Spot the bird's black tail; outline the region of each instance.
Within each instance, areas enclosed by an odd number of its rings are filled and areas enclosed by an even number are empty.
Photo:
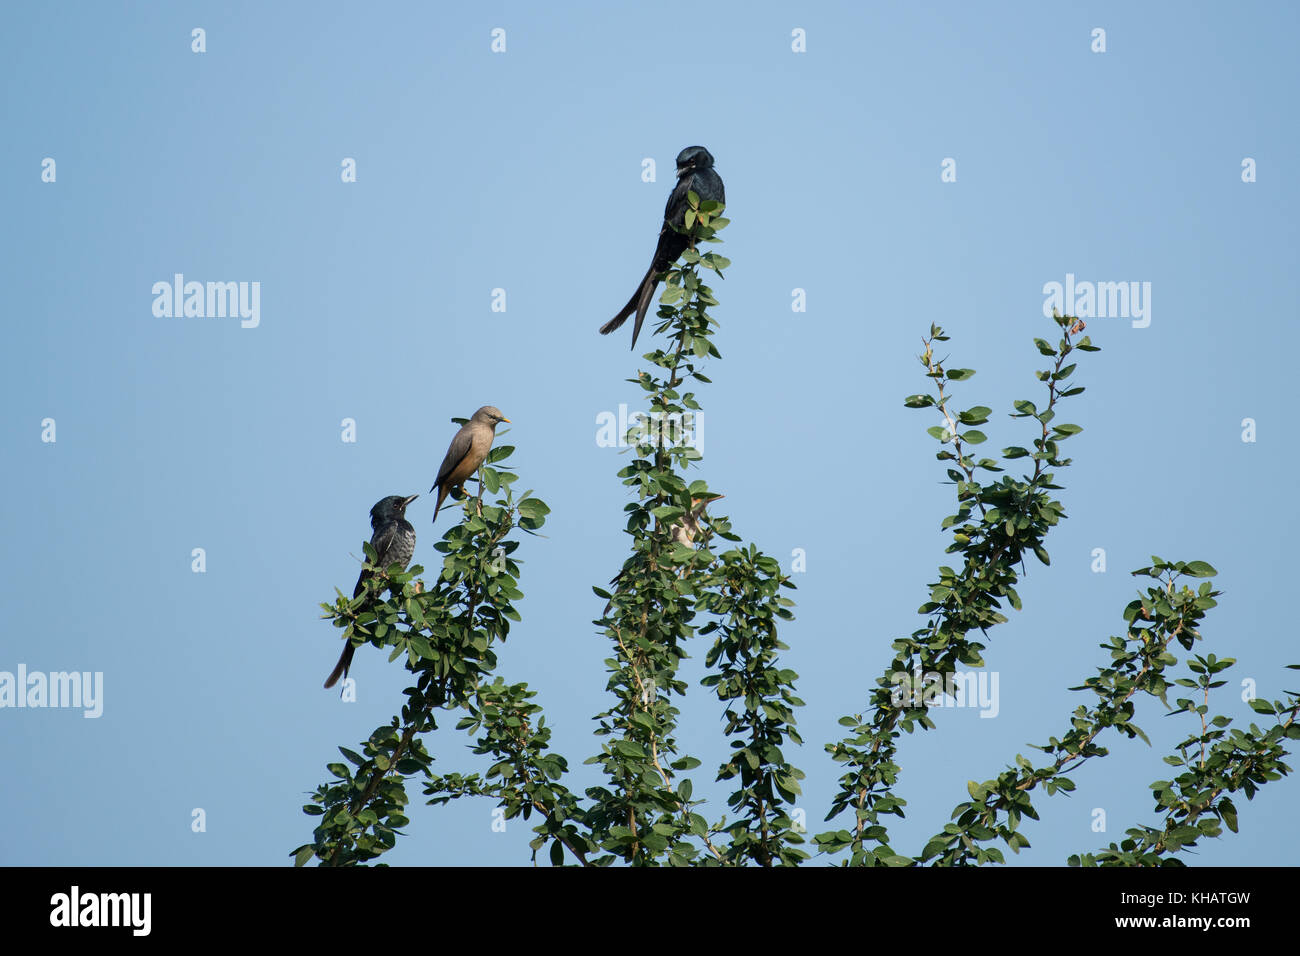
[[[600,334],[607,335],[619,328],[634,311],[636,315],[632,345],[633,349],[655,288],[658,284],[655,278],[656,274],[652,266],[625,305],[616,315],[599,329]]]
[[[350,667],[355,651],[355,647],[349,639],[338,661],[323,686],[327,689],[335,685],[341,677],[346,677]]]
[[[654,296],[655,291],[659,283],[658,274],[652,270],[647,276],[641,287],[632,337],[631,349],[634,350],[645,318]]]
[[[640,285],[623,308],[610,320],[599,328],[599,334],[606,335],[617,330],[636,309],[641,292]]]

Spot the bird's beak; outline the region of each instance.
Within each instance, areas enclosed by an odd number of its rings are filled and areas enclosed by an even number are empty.
[[[407,497],[402,504],[403,508],[407,507],[415,500],[420,496],[418,494]]]
[[[499,420],[506,423],[512,423],[510,419],[503,417]]]
[[[692,171],[693,167],[692,165],[678,167],[676,173],[677,178],[679,179],[688,173]]]

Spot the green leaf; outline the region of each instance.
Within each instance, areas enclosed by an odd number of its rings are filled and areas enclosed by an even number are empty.
[[[937,836],[927,843],[921,854],[921,860],[927,860],[934,856],[941,854],[947,849],[950,837],[944,836]]]
[[[437,659],[436,655],[427,640],[422,634],[416,633],[411,633],[410,638],[411,646],[422,659],[431,660]]]
[[[643,746],[636,742],[629,740],[620,739],[614,741],[612,746],[620,755],[637,760],[643,760],[647,755]]]
[[[542,500],[535,498],[527,498],[517,503],[517,507],[521,516],[534,519],[540,519],[550,513],[551,509]]]

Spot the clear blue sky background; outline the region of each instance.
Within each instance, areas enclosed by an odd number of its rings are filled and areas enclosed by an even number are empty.
[[[679,148],[707,144],[728,187],[727,280],[718,284],[721,361],[709,371],[703,469],[740,533],[783,561],[805,548],[787,662],[800,673],[806,812],[816,833],[838,773],[821,750],[888,661],[890,640],[911,631],[943,551],[951,494],[924,429],[935,420],[900,403],[926,386],[914,357],[932,320],[950,330],[953,362],[979,370],[958,400],[995,408],[988,448],[1029,443],[1025,426],[1004,416],[1014,398],[1036,399],[1044,282],[1079,279],[1152,282],[1151,326],[1097,318],[1088,331],[1102,348],[1075,375],[1088,389],[1062,416],[1085,427],[1062,480],[1069,519],[1050,538],[1051,568],[1030,563],[1020,612],[993,634],[986,660],[1000,675],[1001,715],[941,710],[938,731],[905,739],[897,849],[916,852],[967,792],[1067,723],[1083,696],[1065,690],[1093,673],[1150,554],[1216,564],[1225,594],[1206,626],[1207,650],[1239,659],[1219,706],[1249,723],[1238,681],[1251,677],[1268,698],[1300,683],[1283,665],[1300,660],[1291,614],[1296,452],[1287,435],[1297,331],[1297,11],[1286,4],[770,4],[509,4],[8,4],[0,14],[2,254],[5,279],[3,669],[103,671],[104,716],[92,721],[71,710],[0,710],[0,862],[32,864],[284,864],[314,825],[299,810],[341,745],[353,746],[393,712],[406,674],[371,648],[357,653],[358,702],[320,688],[341,646],[316,604],[353,584],[370,505],[385,494],[427,492],[459,416],[491,402],[510,416],[520,478],[554,508],[544,538],[525,540],[522,623],[501,651],[501,674],[536,688],[579,788],[593,782],[591,716],[607,707],[597,584],[624,560],[622,456],[595,443],[597,415],[639,400],[626,331],[605,339],[594,332],[627,298],[648,261]],[[1172,772],[1159,758],[1187,725],[1144,700],[1139,717],[1157,746],[1108,737],[1113,755],[1082,770],[1074,797],[1042,798],[1019,863],[1054,865],[1155,819],[1147,784]],[[488,800],[430,809],[413,787],[413,820],[390,863],[527,863],[530,824],[493,833]],[[1193,863],[1292,864],[1300,838],[1297,778],[1240,801],[1242,836],[1204,843]],[[260,281],[262,322],[154,317],[151,285],[179,271],[191,279]],[[694,778],[718,816],[728,787],[708,784],[723,753],[717,700],[698,687],[683,707],[682,743],[707,761]],[[481,769],[451,717],[429,743],[443,771]],[[428,495],[412,506],[420,561],[435,563]],[[357,159],[358,183],[340,182],[342,158]],[[507,53],[489,51],[491,28],[507,30]],[[191,53],[191,28],[206,28],[207,53]],[[943,158],[957,159],[958,182],[940,183]],[[1243,157],[1258,161],[1258,183],[1241,182]],[[1107,53],[1090,52],[1092,28],[1107,30]],[[344,417],[358,421],[356,444],[339,440]],[[194,547],[207,549],[207,573],[190,572]],[[658,182],[640,181],[644,157],[657,160]],[[43,158],[57,160],[57,182],[40,182]],[[807,30],[807,53],[791,52],[792,29]],[[495,287],[507,289],[507,312],[489,311]],[[57,443],[39,440],[45,417],[57,420]],[[792,289],[806,289],[807,312],[791,312]],[[1093,808],[1107,811],[1108,832],[1092,832]],[[1258,442],[1241,441],[1245,417],[1257,420]],[[206,811],[207,832],[191,832],[192,809]],[[702,676],[703,643],[685,673]]]

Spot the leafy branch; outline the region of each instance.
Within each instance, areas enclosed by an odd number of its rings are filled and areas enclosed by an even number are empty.
[[[1041,428],[1031,451],[1017,445],[1003,449],[1002,460],[1030,457],[1034,469],[1022,479],[981,480],[980,472],[1002,472],[998,460],[973,457],[970,448],[988,440],[975,426],[986,424],[992,409],[979,405],[956,411],[947,384],[971,379],[972,369],[950,368],[935,353],[934,344],[949,340],[941,328],[932,325],[920,358],[934,392],[907,397],[906,407],[936,409],[944,422],[927,430],[942,446],[935,458],[952,464],[946,470],[955,487],[958,509],[941,523],[953,536],[946,552],[961,556],[960,570],[943,565],[919,613],[928,617],[926,625],[892,644],[895,656],[871,695],[869,716],[850,715],[839,720],[851,733],[826,748],[834,760],[846,766],[826,819],[852,813],[851,828],[819,833],[814,840],[824,853],[849,852],[849,865],[910,865],[912,858],[899,854],[889,844],[885,816],[903,816],[904,800],[893,793],[901,769],[895,760],[900,733],[933,728],[924,696],[915,692],[913,674],[944,680],[961,665],[983,667],[983,644],[969,636],[1008,620],[1001,612],[1003,600],[1019,610],[1017,566],[1028,552],[1049,563],[1043,540],[1064,515],[1063,505],[1050,493],[1061,489],[1049,468],[1065,468],[1071,461],[1060,457],[1060,443],[1083,430],[1077,425],[1053,425],[1059,401],[1082,393],[1083,386],[1064,387],[1077,365],[1066,360],[1076,351],[1097,351],[1088,338],[1073,339],[1083,324],[1073,317],[1055,315],[1061,336],[1056,346],[1035,338],[1037,350],[1055,361],[1035,376],[1047,386],[1047,403],[1041,411],[1028,400],[1015,401],[1013,418],[1034,418]]]
[[[347,761],[328,764],[333,781],[319,786],[303,812],[320,818],[311,842],[292,851],[296,866],[316,858],[326,865],[354,865],[374,859],[393,847],[401,828],[407,824],[405,779],[415,775],[430,776],[432,760],[421,737],[436,728],[436,710],[469,706],[481,681],[497,667],[493,644],[506,639],[511,621],[520,619],[512,604],[523,595],[516,587],[520,567],[513,556],[519,542],[508,537],[515,528],[531,531],[541,526],[550,508],[527,492],[516,499],[511,487],[517,476],[503,468],[491,467],[511,456],[512,446],[493,448],[481,470],[481,487],[504,491],[493,505],[485,505],[481,497],[465,498],[463,523],[451,527],[434,547],[445,555],[440,575],[430,587],[419,578],[424,569],[417,565],[404,572],[387,574],[388,599],[379,601],[382,585],[374,585],[355,600],[336,592],[335,603],[321,606],[346,639],[391,648],[390,661],[406,654],[405,668],[416,677],[399,715],[370,734],[359,752],[339,747]]]

